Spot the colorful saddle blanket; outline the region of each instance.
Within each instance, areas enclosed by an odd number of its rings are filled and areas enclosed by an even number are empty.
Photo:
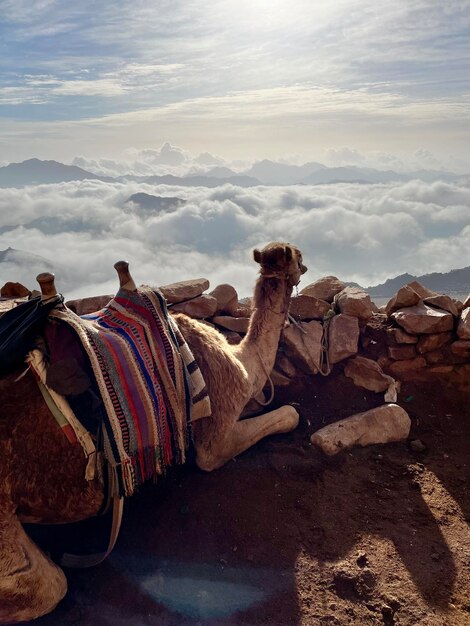
[[[166,467],[184,462],[190,442],[192,421],[210,415],[210,403],[201,373],[176,323],[168,314],[165,300],[159,291],[141,286],[136,293],[121,289],[105,308],[95,313],[79,317],[69,310],[53,310],[51,316],[69,324],[76,332],[89,358],[105,409],[103,429],[104,454],[110,465],[115,483],[111,485],[111,493],[118,495],[130,496],[138,485],[163,473]]]

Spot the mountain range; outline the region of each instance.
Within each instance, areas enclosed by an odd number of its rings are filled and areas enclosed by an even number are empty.
[[[168,175],[142,176],[130,175],[117,177],[101,176],[74,165],[66,165],[53,160],[45,161],[34,158],[18,163],[12,163],[0,168],[0,187],[21,187],[29,185],[48,184],[89,179],[107,182],[124,182],[129,180],[151,184],[165,184],[179,186],[200,186],[213,188],[227,183],[242,187],[249,187],[261,185],[307,185],[349,183],[361,183],[366,184],[394,182],[402,182],[415,179],[431,182],[438,180],[450,182],[455,181],[468,181],[470,177],[443,171],[431,170],[419,170],[406,173],[353,166],[341,167],[328,167],[320,163],[312,162],[301,165],[286,164],[268,160],[264,160],[254,163],[247,171],[236,172],[226,167],[216,166],[203,174],[197,173],[180,176]]]

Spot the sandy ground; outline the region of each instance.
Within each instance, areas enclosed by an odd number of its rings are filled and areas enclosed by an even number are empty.
[[[468,396],[422,384],[403,386],[399,400],[412,417],[412,438],[420,438],[426,449],[415,453],[407,442],[350,450],[330,459],[309,444],[309,433],[330,422],[383,402],[380,396],[354,387],[339,371],[325,379],[317,376],[278,394],[277,402],[294,402],[301,413],[301,424],[294,433],[269,438],[213,474],[204,474],[191,466],[177,470],[156,486],[146,486],[129,502],[117,548],[106,562],[92,570],[68,570],[69,593],[52,614],[36,621],[37,626],[60,624],[195,626],[378,626],[470,626],[470,453],[470,405]]]

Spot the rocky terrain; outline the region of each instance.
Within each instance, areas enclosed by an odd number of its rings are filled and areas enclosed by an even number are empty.
[[[292,402],[302,415],[297,431],[265,440],[217,472],[205,475],[191,467],[176,471],[158,486],[148,486],[129,502],[121,537],[110,559],[94,570],[69,572],[70,591],[53,615],[38,620],[37,624],[112,624],[129,623],[189,626],[345,626],[465,626],[470,623],[470,510],[468,444],[470,432],[470,296],[464,302],[433,292],[414,280],[400,289],[380,311],[361,288],[347,286],[335,277],[325,277],[302,289],[291,301],[289,325],[285,327],[272,377],[276,392],[273,406]],[[237,343],[247,331],[252,300],[240,299],[231,285],[220,285],[209,292],[209,280],[199,278],[161,287],[171,310],[184,312],[218,328],[232,342]],[[1,288],[3,310],[26,298],[29,290],[11,283]],[[102,307],[111,295],[68,302],[80,314]]]

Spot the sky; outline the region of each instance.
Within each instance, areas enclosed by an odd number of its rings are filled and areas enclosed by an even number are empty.
[[[195,155],[207,152],[230,161],[272,158],[302,162],[313,159],[332,164],[340,159],[352,162],[359,155],[377,156],[379,167],[389,158],[418,158],[422,166],[470,172],[468,149],[470,137],[470,2],[466,0],[395,0],[387,4],[369,0],[223,0],[112,0],[65,2],[61,0],[0,0],[0,161],[4,163],[35,157],[71,162],[75,158],[122,158],[128,150],[157,149],[167,141]]]

